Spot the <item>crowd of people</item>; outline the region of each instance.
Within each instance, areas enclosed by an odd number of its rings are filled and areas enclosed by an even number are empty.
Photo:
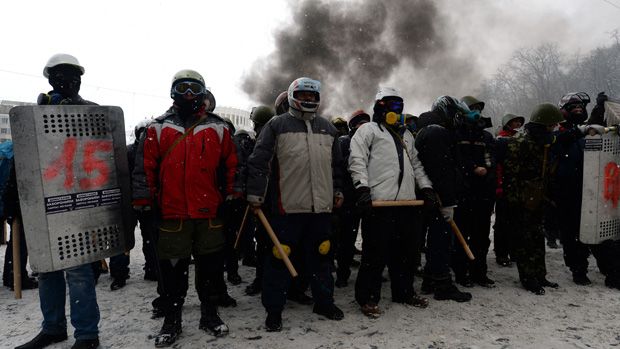
[[[417,116],[403,113],[405,101],[398,88],[379,87],[371,113],[359,109],[347,117],[324,118],[318,114],[321,98],[321,82],[305,77],[296,79],[277,98],[273,106],[256,106],[251,113],[255,133],[236,129],[232,122],[213,113],[216,101],[199,72],[183,69],[173,76],[169,92],[174,104],[162,115],[135,126],[136,142],[128,146],[133,206],[142,236],[145,259],[144,279],[156,281],[158,297],[152,301],[154,318],[163,318],[163,324],[155,339],[155,347],[171,347],[181,333],[183,305],[187,295],[190,264],[194,264],[195,286],[200,302],[199,328],[216,337],[230,332],[217,309],[237,305],[228,292],[228,285],[240,285],[239,262],[256,268],[255,278],[244,291],[249,296],[261,294],[267,331],[280,331],[287,300],[312,305],[313,313],[338,322],[346,316],[334,301],[335,288],[349,287],[356,253],[362,253],[354,285],[355,299],[364,315],[379,319],[382,283],[390,279],[391,301],[423,308],[429,305],[428,295],[439,301],[469,302],[473,294],[462,289],[497,287],[486,271],[493,214],[495,262],[506,268],[515,263],[524,289],[543,296],[546,287],[557,288],[558,284],[546,278],[545,235],[551,226],[558,229],[566,263],[577,285],[588,285],[588,255],[593,254],[609,288],[620,289],[620,244],[612,239],[593,246],[579,241],[585,135],[607,133],[603,119],[606,94],[600,93],[589,119],[587,108],[591,98],[585,93],[567,93],[557,104],[545,103],[533,107],[530,117],[506,113],[497,138],[488,131],[492,121],[483,115],[485,103],[472,96],[437,98],[429,111]],[[67,339],[65,300],[68,285],[76,349],[99,347],[99,311],[94,287],[103,263],[99,262],[38,274],[38,283],[24,272],[26,288],[38,288],[43,320],[41,333],[19,349],[41,348]],[[59,53],[49,60],[43,71],[53,90],[38,97],[38,105],[93,105],[79,96],[81,77],[85,71],[74,56]],[[16,173],[14,168],[3,193],[4,214],[9,220],[25,218],[20,215]],[[111,257],[112,291],[125,287],[129,274],[129,253]],[[421,295],[414,290],[414,275],[422,276]],[[299,275],[293,278],[287,265],[289,259]],[[354,246],[361,231],[361,252]],[[459,243],[455,230],[462,234],[465,244]],[[5,267],[5,284],[12,277]],[[270,226],[255,218],[264,215]],[[270,228],[278,239],[269,239]]]

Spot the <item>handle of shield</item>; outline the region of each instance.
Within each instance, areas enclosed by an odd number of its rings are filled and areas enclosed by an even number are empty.
[[[13,270],[14,294],[16,299],[22,299],[22,288],[21,261],[20,246],[21,242],[20,240],[21,222],[16,216],[13,220],[11,230],[13,245],[12,243],[13,261]]]
[[[386,207],[407,206],[420,206],[424,205],[424,201],[422,200],[397,200],[393,201],[389,200],[382,201],[384,200],[376,200],[372,201],[372,207]]]
[[[254,212],[259,218],[259,219],[265,228],[267,232],[278,252],[282,258],[286,266],[292,277],[297,277],[298,275],[288,256],[283,249],[281,244],[263,212],[260,208],[255,208]]]
[[[241,224],[238,229],[238,231],[236,235],[236,239],[234,245],[234,249],[237,251],[240,240],[241,235],[244,229],[245,224],[247,217],[249,211],[250,205],[247,205],[245,210]]]
[[[456,236],[459,242],[463,248],[467,256],[470,260],[474,260],[475,258],[473,254],[463,236],[460,230],[454,221],[455,220],[453,220],[448,221],[448,222]]]

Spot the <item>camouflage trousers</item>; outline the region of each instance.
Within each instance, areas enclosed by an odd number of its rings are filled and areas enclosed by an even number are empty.
[[[507,225],[509,238],[511,247],[510,254],[516,261],[520,279],[523,282],[530,279],[540,280],[546,276],[545,255],[545,240],[543,226],[543,210],[531,211],[521,206],[510,204],[507,210]]]

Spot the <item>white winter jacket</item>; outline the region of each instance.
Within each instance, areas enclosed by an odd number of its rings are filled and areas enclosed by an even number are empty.
[[[417,156],[417,151],[414,146],[414,138],[410,131],[406,130],[402,138],[404,144],[403,159],[403,174],[401,184],[398,183],[400,171],[399,160],[395,140],[385,126],[380,126],[375,122],[370,122],[361,126],[355,133],[351,140],[348,168],[356,188],[363,186],[370,187],[372,200],[416,200],[415,191],[416,184],[421,188],[432,187],[432,183],[425,173],[423,166]]]

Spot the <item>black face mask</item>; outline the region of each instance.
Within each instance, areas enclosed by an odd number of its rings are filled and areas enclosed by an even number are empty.
[[[53,87],[54,91],[60,94],[65,98],[73,98],[77,97],[81,86],[81,71],[73,66],[67,65],[59,65],[61,66],[54,67],[49,70],[49,84]]]
[[[175,94],[174,98],[175,106],[177,106],[180,115],[183,116],[190,115],[194,114],[199,111],[203,104],[206,96],[204,94],[198,95],[192,99],[184,99],[183,95]]]

